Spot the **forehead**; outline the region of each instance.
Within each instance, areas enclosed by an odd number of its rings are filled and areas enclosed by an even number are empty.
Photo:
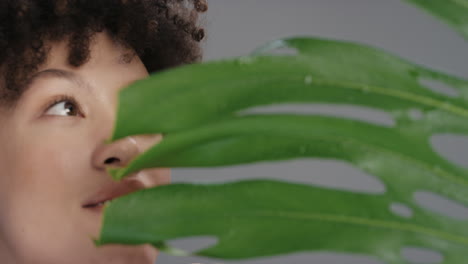
[[[23,92],[26,92],[37,79],[50,78],[60,78],[69,80],[83,87],[88,87],[92,86],[82,77],[93,75],[92,73],[102,74],[104,69],[114,71],[121,66],[127,68],[131,71],[135,71],[135,66],[131,65],[137,63],[136,69],[141,68],[139,58],[128,60],[128,56],[132,54],[133,51],[125,48],[115,42],[105,33],[96,33],[89,43],[89,56],[88,60],[78,67],[70,66],[67,59],[70,55],[70,44],[67,39],[59,41],[45,43],[49,49],[47,59],[43,64],[39,66],[37,70],[29,74],[25,80]]]
[[[91,67],[96,64],[127,64],[126,59],[133,51],[130,49],[126,48],[115,41],[105,32],[100,32],[95,34],[94,34],[89,43],[89,58],[83,66],[86,65]],[[68,38],[64,39],[59,41],[50,41],[45,43],[49,50],[46,62],[41,65],[38,69],[38,71],[47,68],[61,66],[67,68],[76,68],[69,65],[68,60],[70,53],[70,47],[73,43],[70,43]]]
[[[140,59],[138,55],[134,55],[134,51],[123,46],[117,43],[105,32],[100,32],[95,34],[89,43],[89,54],[88,59],[82,65],[75,67],[69,64],[68,59],[70,51],[68,39],[52,42],[44,42],[47,54],[46,60],[35,71],[28,73],[24,76],[21,91],[18,100],[14,100],[12,104],[6,105],[8,107],[0,107],[10,110],[14,110],[21,99],[29,94],[36,94],[38,90],[42,90],[47,87],[47,83],[38,87],[34,82],[40,79],[54,79],[58,78],[67,80],[79,85],[77,87],[93,88],[94,91],[117,91],[135,81],[149,76],[147,69]]]
[[[59,77],[68,79],[75,82],[81,86],[85,86],[85,78],[98,79],[105,76],[110,76],[117,81],[128,83],[146,77],[148,73],[145,67],[137,55],[133,56],[134,51],[123,46],[114,41],[106,32],[101,32],[94,35],[89,44],[89,55],[88,60],[78,67],[71,66],[68,61],[70,50],[70,45],[67,39],[61,41],[44,43],[49,49],[47,60],[34,72],[30,74],[26,80],[26,84],[30,84],[36,77]],[[28,85],[24,86],[27,90]]]

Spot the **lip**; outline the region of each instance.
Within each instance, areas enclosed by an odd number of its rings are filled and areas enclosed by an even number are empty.
[[[90,198],[86,200],[82,203],[82,208],[88,210],[98,212],[102,212],[105,204],[110,201],[117,198],[125,195],[145,188],[145,186],[143,182],[137,179],[133,179],[128,178],[123,180],[119,182],[112,182],[103,186],[94,194]]]

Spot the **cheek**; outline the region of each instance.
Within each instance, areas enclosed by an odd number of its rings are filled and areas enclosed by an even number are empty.
[[[15,178],[15,182],[17,186],[21,186],[22,192],[33,192],[39,195],[34,197],[52,196],[69,193],[75,183],[79,181],[78,176],[85,167],[83,166],[86,159],[83,148],[84,144],[83,140],[78,139],[72,140],[62,135],[51,135],[46,141],[42,138],[31,137],[20,146],[16,151],[14,168],[11,168]]]
[[[27,129],[12,129],[8,136],[2,137],[0,131],[0,169],[0,236],[20,260],[18,263],[35,263],[39,264],[63,263],[64,259],[77,261],[69,263],[154,263],[157,251],[151,247],[131,247],[107,246],[96,250],[91,238],[96,237],[101,222],[95,216],[83,211],[82,203],[96,187],[111,180],[104,172],[96,169],[92,164],[93,151],[107,136],[108,127],[101,121],[100,123],[84,124],[79,125],[50,122],[42,126],[27,127]],[[147,174],[148,185],[170,183],[170,169],[159,169]],[[126,262],[108,261],[106,260],[127,260]]]
[[[73,193],[74,185],[76,187],[77,177],[80,173],[79,168],[83,168],[84,157],[79,157],[83,152],[76,148],[81,145],[76,141],[71,141],[62,135],[55,135],[51,134],[47,139],[36,134],[17,141],[10,154],[11,163],[7,164],[9,174],[4,176],[9,178],[11,191],[15,191],[12,195],[17,199],[11,201],[23,202],[28,204],[22,206],[47,204],[52,205],[66,202]],[[34,196],[34,200],[29,198]]]
[[[2,198],[1,208],[2,216],[1,230],[11,243],[13,248],[25,249],[31,254],[36,251],[44,256],[48,250],[57,252],[61,245],[57,242],[69,240],[77,229],[77,224],[72,220],[78,215],[80,208],[80,198],[79,193],[84,191],[81,183],[87,181],[82,177],[89,173],[89,153],[85,152],[87,145],[85,137],[70,139],[71,136],[78,136],[64,133],[50,133],[46,141],[39,133],[19,136],[11,139],[6,148],[0,154],[2,168],[0,185],[0,190]]]
[[[138,176],[140,176],[141,181],[145,184],[146,188],[148,188],[161,185],[166,185],[171,183],[171,169],[169,168],[158,168],[154,169],[147,169],[139,173]]]

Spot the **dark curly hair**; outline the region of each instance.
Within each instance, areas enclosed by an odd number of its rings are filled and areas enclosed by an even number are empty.
[[[13,103],[21,96],[23,83],[27,76],[36,70],[46,59],[50,48],[45,45],[45,41],[57,41],[68,39],[68,45],[69,51],[68,62],[71,66],[78,67],[87,62],[90,53],[89,44],[94,34],[106,30],[115,41],[135,52],[126,56],[126,61],[130,62],[134,55],[138,55],[150,73],[176,66],[201,60],[201,49],[199,43],[204,37],[204,29],[198,26],[198,14],[207,11],[207,0],[0,0],[0,69],[3,74],[2,79],[4,84],[0,91],[0,105],[8,105]]]

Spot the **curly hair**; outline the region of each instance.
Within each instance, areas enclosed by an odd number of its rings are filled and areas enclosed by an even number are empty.
[[[0,5],[0,68],[3,74],[3,86],[0,90],[0,103],[6,105],[14,102],[21,96],[23,83],[27,76],[36,70],[47,58],[50,47],[44,44],[48,41],[68,40],[68,62],[71,66],[78,67],[87,62],[90,53],[89,44],[95,33],[106,30],[114,41],[133,51],[131,54],[126,54],[126,61],[130,62],[134,55],[138,55],[147,69],[149,73],[180,65],[199,61],[202,55],[199,42],[205,37],[204,29],[198,26],[198,16],[207,10],[206,0],[1,0]]]

